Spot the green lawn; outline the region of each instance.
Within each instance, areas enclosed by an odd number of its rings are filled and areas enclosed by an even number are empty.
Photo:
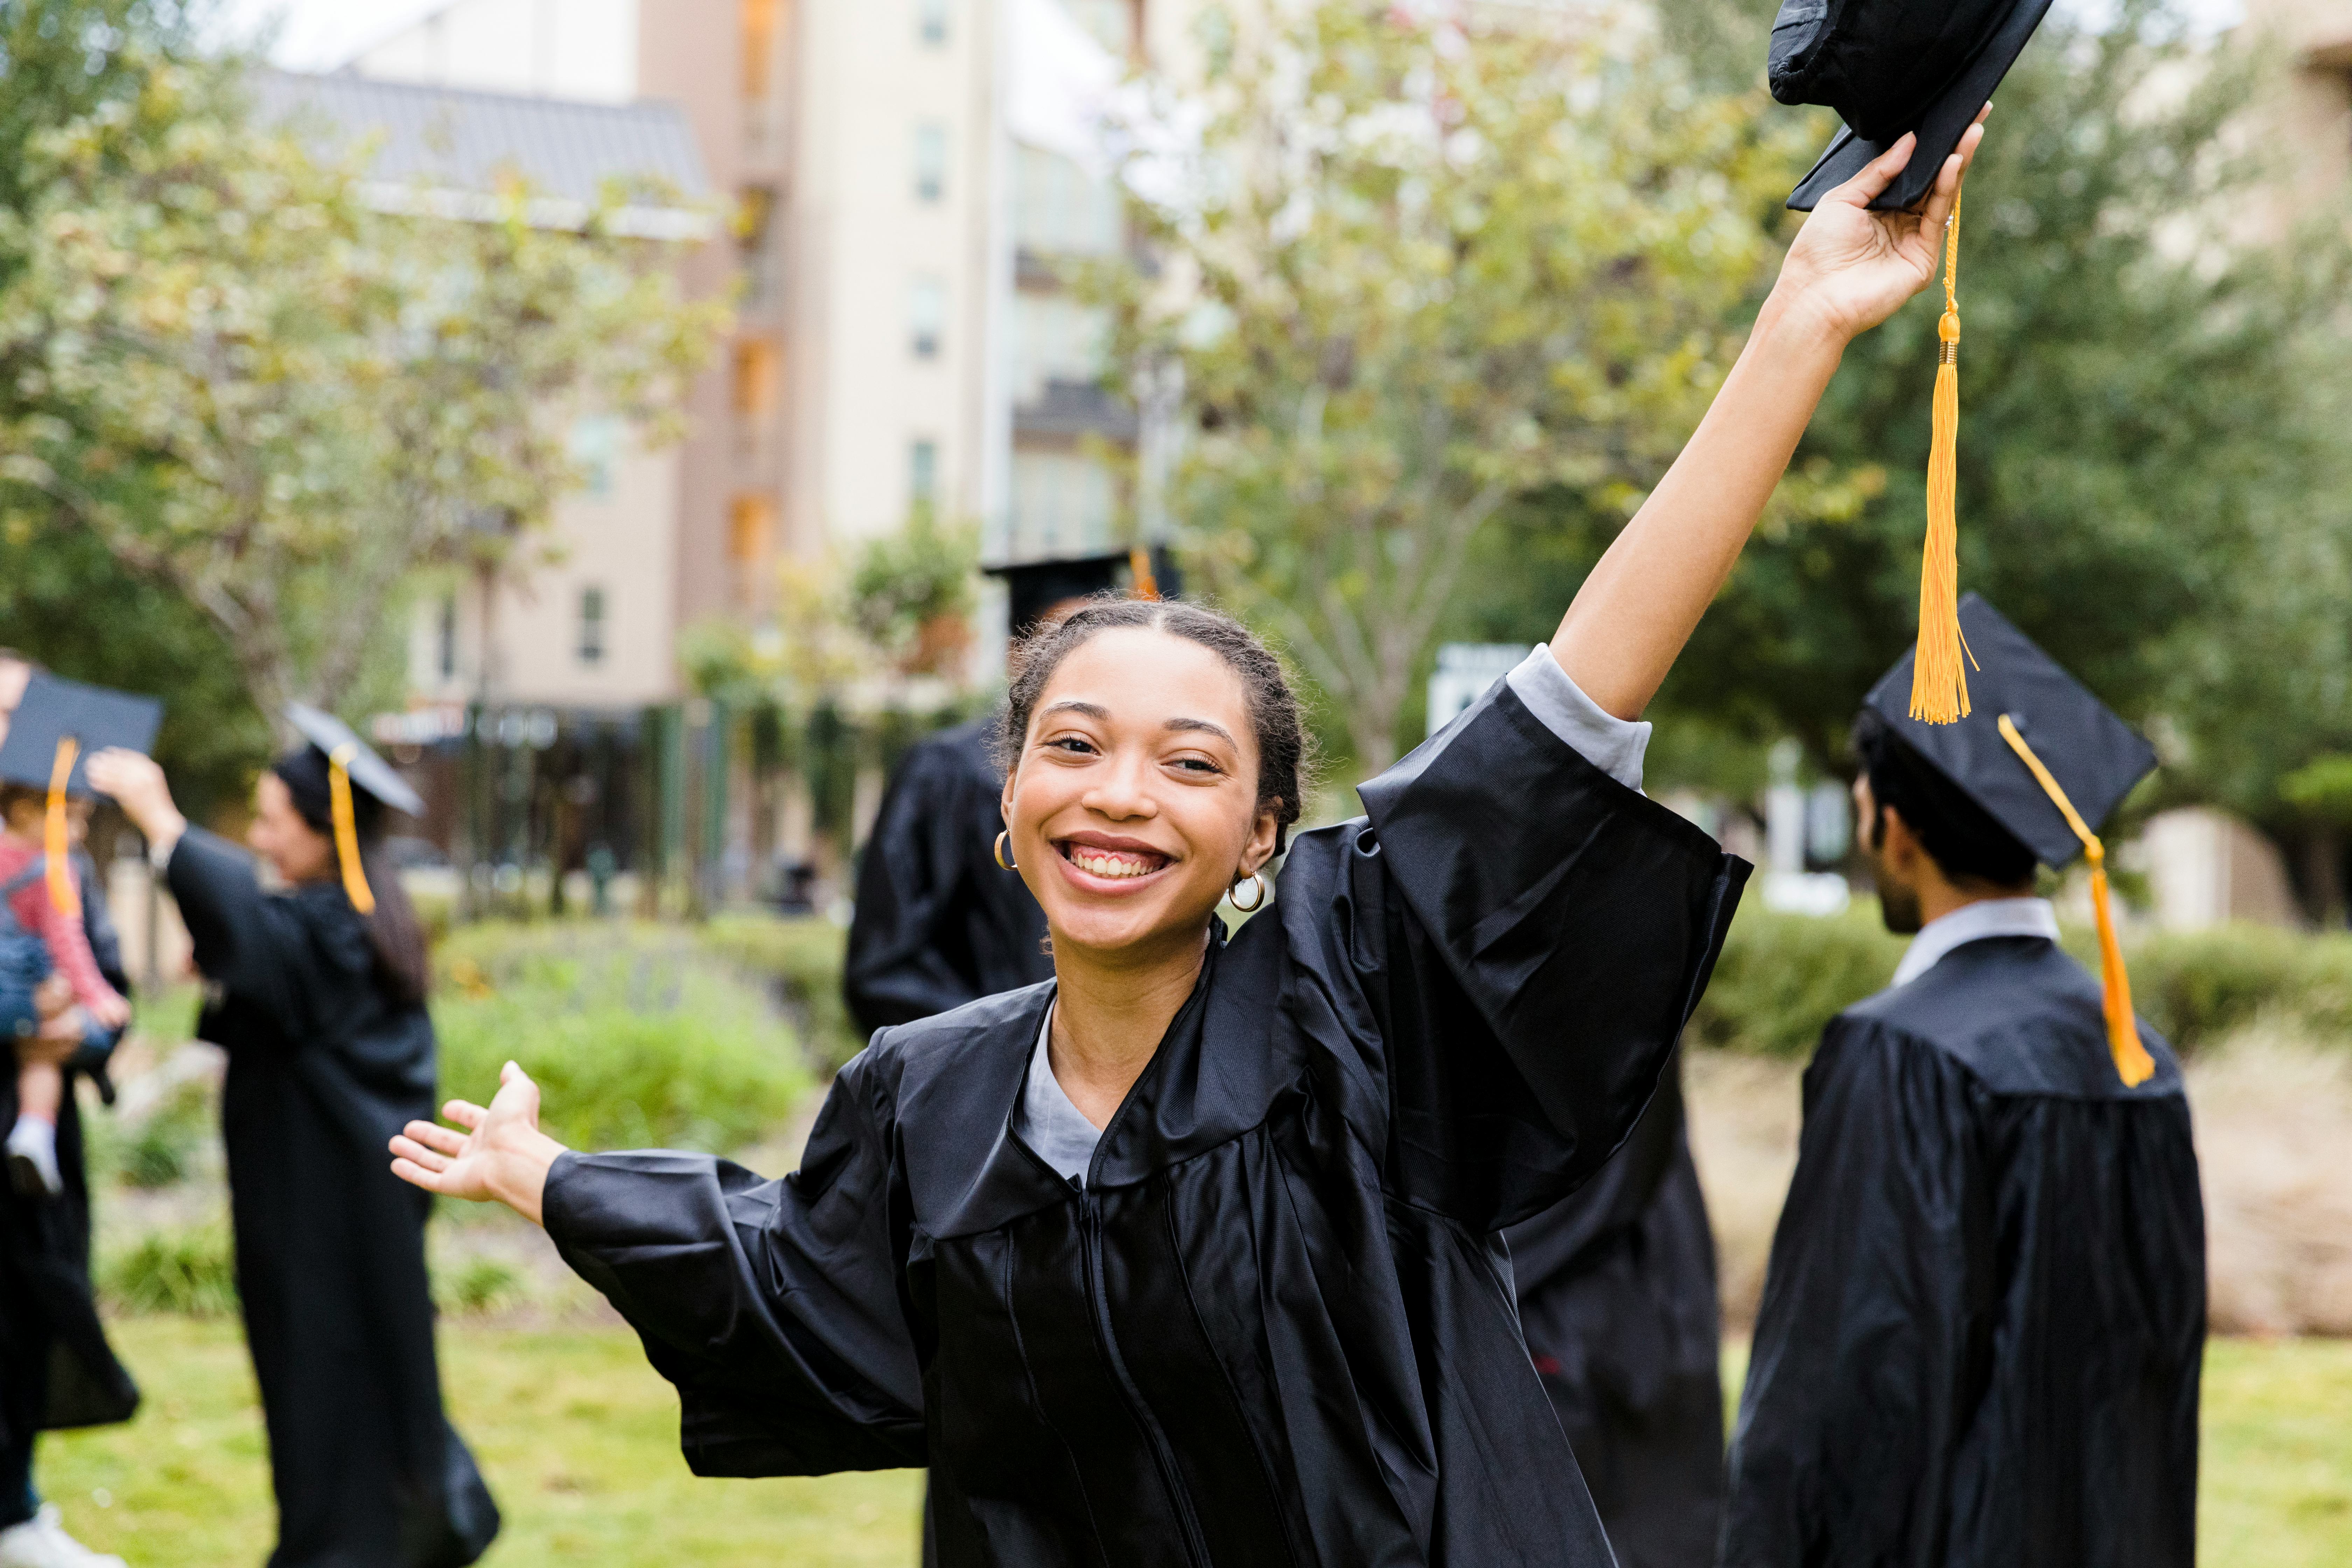
[[[701,1481],[689,1476],[677,1452],[675,1396],[645,1364],[633,1335],[619,1330],[525,1331],[457,1324],[444,1331],[445,1376],[455,1418],[475,1447],[509,1521],[490,1563],[624,1568],[667,1563],[721,1568],[782,1563],[911,1568],[919,1482],[908,1473],[771,1481]],[[45,1438],[39,1479],[85,1542],[128,1557],[132,1568],[241,1568],[260,1563],[271,1537],[266,1472],[247,1363],[234,1323],[154,1316],[117,1322],[117,1345],[147,1390],[148,1405],[130,1426]],[[2352,1342],[2227,1342],[2211,1348],[2207,1376],[2201,1559],[2210,1568],[2293,1568],[2352,1563]]]

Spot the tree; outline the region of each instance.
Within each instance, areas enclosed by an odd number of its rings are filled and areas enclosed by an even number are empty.
[[[2352,268],[2338,210],[2273,243],[2249,222],[2270,170],[2240,130],[2270,79],[2261,54],[2195,40],[2167,0],[2130,0],[2103,31],[2054,14],[2004,84],[1965,199],[1961,228],[1959,511],[1962,577],[2161,743],[2167,763],[2154,802],[2196,799],[2235,806],[2294,843],[2309,826],[2277,781],[2313,757],[2352,749],[2352,652],[2341,610],[2347,598],[2346,338],[2341,310]],[[1758,741],[1795,734],[1822,767],[1843,766],[1845,731],[1865,689],[1913,640],[1939,290],[1853,345],[1799,454],[1798,468],[1849,476],[1851,506],[1788,512],[1767,521],[1659,697],[1660,728]],[[1456,623],[1465,632],[1523,636],[1584,576],[1620,523],[1582,496],[1558,490],[1532,497],[1491,540],[1479,574],[1492,589]],[[1738,51],[1709,43],[1706,58],[1763,61],[1761,25]],[[1726,14],[1710,0],[1673,0],[1682,22]]]
[[[577,231],[532,226],[525,188],[509,189],[495,222],[448,221],[378,213],[361,198],[363,155],[342,164],[313,159],[293,130],[253,123],[235,67],[196,63],[134,37],[124,52],[134,89],[27,142],[23,209],[6,216],[25,264],[0,293],[0,352],[32,391],[0,433],[0,473],[17,505],[41,504],[58,524],[88,530],[130,569],[182,594],[219,628],[257,704],[273,713],[289,698],[331,707],[352,693],[371,652],[397,635],[399,590],[421,566],[501,558],[525,542],[575,479],[567,435],[583,414],[619,415],[654,441],[677,433],[682,385],[713,342],[718,310],[680,299],[667,247],[615,234],[608,219],[628,193],[614,190]]]
[[[1115,355],[1144,379],[1180,375],[1188,443],[1170,493],[1195,564],[1220,595],[1276,635],[1338,706],[1359,768],[1384,767],[1486,525],[1517,496],[1547,485],[1579,495],[1622,521],[1692,429],[1739,347],[1735,309],[1773,254],[1771,202],[1785,192],[1806,126],[1759,117],[1750,96],[1706,92],[1630,24],[1563,24],[1521,10],[1467,8],[1468,21],[1342,0],[1276,16],[1211,54],[1201,146],[1173,184],[1160,166],[1140,215],[1165,270],[1160,281],[1131,270],[1114,279]]]

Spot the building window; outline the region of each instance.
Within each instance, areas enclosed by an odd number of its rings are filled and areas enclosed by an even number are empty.
[[[455,681],[457,667],[458,606],[456,595],[444,595],[438,608],[436,633],[436,666],[439,680],[445,683]]]
[[[587,586],[580,593],[577,656],[582,664],[593,667],[602,664],[606,653],[606,601],[604,590],[598,586]]]
[[[594,500],[608,500],[613,493],[624,435],[622,421],[613,416],[592,416],[576,421],[570,434],[569,454],[577,469],[583,493]]]
[[[911,443],[909,450],[909,492],[912,508],[928,510],[935,505],[938,487],[938,444],[932,439],[917,439]]]
[[[930,360],[939,357],[944,331],[946,307],[945,283],[935,278],[919,278],[911,284],[908,299],[908,326],[911,353],[919,359]]]
[[[917,0],[919,41],[922,46],[932,48],[942,48],[948,44],[950,33],[950,0]]]
[[[1116,178],[1097,178],[1062,154],[1024,146],[1016,148],[1013,170],[1014,242],[1022,249],[1046,256],[1109,254],[1120,248],[1125,226],[1120,190]]]
[[[1138,15],[1137,0],[1061,0],[1066,9],[1083,28],[1106,48],[1122,58],[1131,54],[1136,47]]]
[[[756,100],[767,98],[772,87],[772,69],[775,51],[781,0],[742,0],[740,8],[743,91],[746,97]]]
[[[745,303],[755,307],[770,303],[776,290],[771,240],[776,194],[772,186],[750,186],[743,191],[737,220],[737,230],[742,265],[746,273]]]
[[[947,171],[947,131],[944,125],[936,121],[927,121],[918,125],[915,132],[914,184],[917,199],[926,203],[939,203],[944,196]]]
[[[762,338],[744,339],[735,346],[733,367],[733,405],[736,415],[755,421],[772,416],[777,405],[781,354],[774,341]]]
[[[737,497],[731,508],[729,545],[730,558],[738,567],[753,567],[768,554],[777,515],[775,501],[767,495],[745,495]]]
[[[1013,529],[1015,556],[1058,554],[1108,549],[1118,502],[1114,474],[1105,463],[1079,453],[1047,450],[1015,450],[1013,460]]]

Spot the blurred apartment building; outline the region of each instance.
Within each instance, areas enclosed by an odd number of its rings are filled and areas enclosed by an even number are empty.
[[[2291,159],[2294,184],[2287,201],[2340,193],[2352,176],[2352,0],[2244,0],[2244,26],[2269,37],[2288,54],[2289,77],[2283,100],[2270,108],[2276,133]]]
[[[740,742],[681,686],[679,634],[717,616],[756,630],[778,615],[779,566],[894,531],[919,507],[982,527],[984,555],[997,562],[1109,547],[1124,515],[1117,467],[1097,455],[1139,439],[1134,413],[1099,388],[1101,320],[1063,288],[1055,263],[1126,246],[1122,205],[1108,174],[1055,146],[1053,98],[1181,49],[1195,0],[454,0],[300,89],[331,120],[387,137],[382,174],[415,176],[396,153],[484,188],[506,166],[547,190],[652,172],[709,217],[707,237],[680,244],[688,286],[734,302],[734,331],[690,395],[686,442],[648,454],[617,423],[587,421],[573,434],[590,484],[559,505],[549,563],[498,579],[458,584],[418,607],[410,642],[411,711],[378,726],[437,778],[431,837],[454,854],[510,878],[537,866],[577,869],[599,847],[624,867],[659,869],[683,849],[715,898],[741,893],[768,859],[805,847],[808,801],[768,795],[742,773]]]

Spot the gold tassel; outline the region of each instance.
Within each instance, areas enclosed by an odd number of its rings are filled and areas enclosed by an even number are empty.
[[[2088,828],[2053,774],[2026,742],[2010,715],[2002,713],[1998,720],[1999,731],[2036,778],[2084,846],[2091,872],[2091,893],[2102,958],[2103,1008],[2111,1055],[2121,1081],[2134,1088],[2154,1075],[2155,1064],[2140,1039],[2126,973],[2113,918],[2103,843]]]
[[[1132,580],[1131,598],[1142,601],[1159,601],[1161,596],[1157,584],[1149,551],[1139,545],[1130,548],[1129,560]]]
[[[1927,489],[1927,525],[1923,554],[1919,611],[1910,716],[1935,725],[1954,722],[1970,712],[1964,662],[1965,644],[1958,616],[1956,445],[1958,419],[1957,358],[1960,331],[1956,287],[1959,203],[1958,193],[1947,229],[1946,309],[1938,322],[1939,353],[1933,401],[1931,446]]]
[[[357,841],[355,817],[347,764],[356,749],[348,742],[330,752],[331,802],[334,835],[343,884],[352,905],[362,916],[373,915],[376,904],[364,874]]]
[[[47,890],[54,909],[69,919],[79,920],[81,913],[78,887],[70,861],[70,843],[67,808],[67,789],[79,752],[78,741],[67,736],[58,742],[46,806],[44,844]]]

